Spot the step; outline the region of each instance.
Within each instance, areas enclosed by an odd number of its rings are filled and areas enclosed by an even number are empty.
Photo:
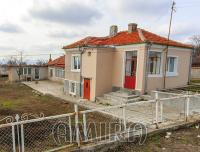
[[[103,97],[97,97],[96,99],[97,103],[100,103],[104,105],[115,105],[124,104],[120,101],[116,100],[113,100],[115,101],[106,99]]]
[[[139,96],[134,94],[131,95],[125,94],[118,92],[111,92],[110,94],[118,97],[130,99],[131,98],[135,98]]]
[[[132,103],[141,101],[143,99],[141,97],[137,97],[137,98],[127,100],[126,104],[127,103]]]

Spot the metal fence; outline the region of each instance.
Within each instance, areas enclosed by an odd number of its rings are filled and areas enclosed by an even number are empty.
[[[7,117],[3,119],[4,123],[0,125],[0,152],[5,152],[9,151],[18,152],[27,152],[53,151],[65,148],[69,149],[82,146],[91,143],[97,143],[98,141],[111,140],[115,140],[115,135],[118,134],[130,132],[130,127],[134,128],[137,123],[145,124],[148,127],[157,126],[161,123],[166,124],[176,123],[180,121],[187,121],[191,119],[200,117],[200,94],[192,94],[172,96],[168,98],[159,98],[159,92],[155,92],[155,99],[154,100],[135,102],[136,103],[123,104],[115,106],[107,106],[103,108],[99,108],[81,111],[78,110],[78,105],[74,105],[74,113],[45,117],[42,115],[31,118],[27,115],[12,117]]]

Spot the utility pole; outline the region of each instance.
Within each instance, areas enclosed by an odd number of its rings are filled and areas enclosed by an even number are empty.
[[[167,41],[167,45],[165,55],[166,55],[165,62],[164,77],[164,89],[166,89],[166,78],[168,63],[168,55],[169,43],[171,31],[172,20],[173,18],[173,13],[176,12],[175,6],[176,4],[174,0],[171,7],[171,13],[169,27]]]
[[[23,57],[23,53],[24,52],[20,51],[20,60],[18,72],[19,82],[21,80],[21,76],[23,71],[22,72],[22,67]]]
[[[24,52],[20,51],[20,67],[22,65],[23,59],[23,53]]]

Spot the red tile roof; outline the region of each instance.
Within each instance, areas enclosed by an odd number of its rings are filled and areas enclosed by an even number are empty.
[[[48,62],[48,66],[51,66],[63,68],[65,67],[65,56],[60,56],[60,57],[54,60]]]
[[[106,36],[108,37],[87,37],[81,40],[76,42],[69,45],[64,46],[63,49],[68,49],[73,48],[90,45],[100,46],[115,45],[124,45],[142,43],[147,42],[151,42],[157,44],[165,45],[169,44],[170,46],[174,46],[186,48],[193,48],[193,46],[191,45],[185,44],[171,40],[170,39],[168,43],[168,39],[155,34],[142,29],[137,29],[137,30],[131,33],[127,33],[129,32],[127,31],[118,32],[117,35],[116,35],[112,37]],[[141,35],[142,33],[143,38],[141,38]],[[141,33],[140,35],[140,31]]]

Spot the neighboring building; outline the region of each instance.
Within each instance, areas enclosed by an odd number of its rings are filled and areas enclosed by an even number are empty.
[[[200,80],[200,54],[199,56],[193,57],[192,68],[191,76],[193,80]]]
[[[62,56],[52,61],[49,61],[48,64],[48,79],[53,81],[60,82],[64,83],[65,73],[65,56]]]
[[[96,98],[106,93],[123,88],[132,90],[136,90],[143,94],[152,90],[167,88],[172,88],[187,85],[190,78],[190,74],[192,46],[171,40],[169,41],[165,38],[137,27],[137,24],[132,23],[128,25],[128,30],[119,32],[117,26],[111,26],[110,31],[110,35],[105,37],[88,37],[69,45],[63,47],[66,53],[65,58],[65,80],[64,87],[67,94],[78,96],[91,100],[95,100]],[[166,51],[167,45],[169,45],[167,61],[166,65]],[[167,72],[166,77],[163,75],[167,64]]]
[[[4,76],[8,76],[8,70],[7,65],[0,65],[0,77]]]
[[[44,80],[48,78],[48,70],[47,65],[24,65],[20,66],[16,65],[12,65],[8,66],[8,77],[9,81],[13,82],[18,81],[19,81],[19,77],[18,75],[19,71],[21,73],[20,78],[21,81],[29,81],[40,80]]]

